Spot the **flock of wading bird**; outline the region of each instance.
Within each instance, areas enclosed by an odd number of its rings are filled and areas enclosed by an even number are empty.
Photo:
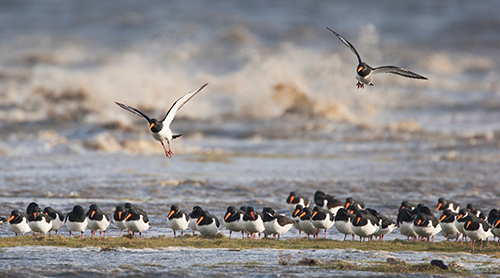
[[[317,239],[320,237],[320,232],[324,230],[324,236],[326,240],[328,230],[334,226],[338,232],[344,235],[344,241],[350,234],[353,241],[357,235],[360,241],[375,238],[380,240],[397,228],[409,240],[433,241],[436,234],[441,233],[448,241],[452,239],[464,241],[467,237],[471,239],[473,252],[475,241],[480,241],[480,251],[484,239],[493,236],[500,236],[500,213],[498,209],[491,209],[487,215],[470,203],[462,210],[458,203],[440,197],[436,209],[440,214],[439,218],[435,216],[429,207],[421,204],[415,205],[406,201],[402,202],[395,221],[373,209],[365,207],[364,203],[350,197],[344,201],[318,190],[314,195],[314,206],[307,198],[291,192],[286,200],[286,205],[291,214],[290,217],[275,212],[273,208],[264,207],[261,214],[251,206],[229,206],[223,218],[223,222],[231,237],[233,232],[241,232],[243,238],[260,238],[262,233],[266,237],[271,236],[278,239],[293,227],[299,230],[299,239],[302,233]],[[72,232],[79,233],[83,238],[86,228],[90,229],[92,236],[96,236],[98,231],[104,237],[111,222],[120,230],[120,236],[125,229],[132,233],[133,238],[136,232],[140,236],[151,226],[145,210],[130,203],[116,206],[112,219],[101,211],[96,204],[91,204],[87,212],[78,204],[66,215],[48,206],[42,210],[34,201],[27,206],[26,213],[14,209],[9,218],[2,218],[2,222],[8,222],[10,230],[16,235],[30,232],[42,234],[57,232],[64,224],[72,237]],[[198,231],[202,236],[214,238],[221,226],[218,218],[199,206],[194,206],[191,213],[183,212],[177,205],[171,205],[167,218],[168,227],[172,229],[175,237],[178,230],[183,235],[188,228],[194,233]]]

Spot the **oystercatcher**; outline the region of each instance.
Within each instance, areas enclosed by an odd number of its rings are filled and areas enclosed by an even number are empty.
[[[385,73],[390,73],[400,75],[408,78],[421,79],[426,80],[427,78],[421,75],[415,73],[403,68],[395,66],[382,66],[373,68],[361,60],[361,58],[354,46],[343,37],[334,31],[327,27],[326,28],[337,36],[356,56],[358,60],[358,65],[356,69],[357,88],[364,88],[365,84],[373,87],[372,79],[374,74]]]
[[[321,207],[317,206],[315,206],[313,212],[311,216],[311,222],[313,226],[320,230],[324,229],[324,237],[326,240],[326,234],[328,229],[332,227],[334,225],[335,217],[333,213],[329,210],[322,209]]]
[[[88,224],[88,222],[84,209],[79,205],[75,205],[77,206],[74,206],[72,211],[67,214],[65,219],[65,223],[69,231],[70,238],[72,236],[72,232],[80,232],[82,237],[84,236],[84,232]]]
[[[455,213],[458,213],[460,209],[460,205],[457,203],[453,201],[446,200],[445,198],[439,198],[438,200],[438,204],[436,210],[440,210],[443,211],[446,209],[448,209]]]
[[[33,234],[38,233],[45,234],[51,230],[52,226],[52,217],[43,213],[39,207],[36,207],[31,210],[30,214],[28,214],[28,224],[32,230]]]
[[[52,223],[52,227],[49,232],[49,236],[50,235],[50,231],[55,231],[56,236],[58,231],[61,228],[64,223],[64,214],[61,212],[50,207],[45,207],[43,212],[47,215],[48,215],[53,219]]]
[[[110,220],[108,216],[102,213],[101,209],[95,204],[91,204],[88,211],[86,215],[88,218],[88,226],[91,231],[91,236],[95,236],[97,231],[99,231],[101,236],[106,236],[106,230],[110,224]]]
[[[352,235],[352,239],[354,240],[354,233],[352,230],[352,226],[351,222],[355,215],[350,213],[344,208],[340,208],[335,216],[335,220],[334,225],[339,232],[345,235],[344,238],[344,242],[346,239],[347,235]]]
[[[218,232],[220,225],[218,218],[210,214],[208,211],[202,210],[200,214],[200,217],[198,218],[196,228],[200,233],[202,235],[206,238],[208,236],[212,236],[213,240]]]
[[[128,230],[132,231],[132,237],[134,237],[135,233],[139,233],[139,238],[143,237],[142,236],[142,232],[146,231],[150,226],[149,219],[145,211],[139,210],[135,207],[131,207],[128,211],[128,213],[125,219],[125,223]]]
[[[188,214],[181,210],[180,209],[177,205],[173,205],[170,207],[170,211],[168,215],[168,223],[169,227],[173,230],[174,236],[175,238],[176,236],[176,231],[180,230],[181,232],[181,236],[183,236],[183,232],[188,228],[189,221],[189,217]]]
[[[294,221],[286,216],[275,213],[273,209],[269,207],[265,207],[262,212],[265,231],[263,231],[267,234],[273,235],[275,239],[277,234],[278,241],[280,239],[280,235],[289,231],[293,225]]]
[[[169,110],[162,120],[158,120],[154,118],[151,118],[142,112],[135,108],[127,105],[116,102],[115,103],[122,108],[130,112],[142,117],[148,121],[149,125],[149,129],[154,139],[160,142],[164,150],[167,157],[170,158],[172,157],[173,153],[170,147],[170,141],[181,136],[181,134],[173,135],[170,129],[170,125],[179,109],[187,102],[206,86],[208,85],[208,82],[197,89],[184,95],[176,101],[174,103]],[[168,146],[168,151],[164,144],[165,140]]]
[[[254,238],[257,233],[259,234],[259,239],[260,237],[260,233],[264,232],[265,229],[261,213],[255,211],[253,207],[247,207],[246,213],[244,214],[243,219],[244,227],[246,232],[249,234],[250,238]]]
[[[113,222],[114,224],[120,231],[119,237],[123,236],[122,235],[123,230],[127,230],[126,224],[125,223],[125,219],[127,215],[128,210],[123,207],[124,206],[119,205],[117,206],[116,207],[113,216]]]
[[[242,232],[242,239],[244,235],[244,227],[243,218],[244,212],[234,206],[229,206],[224,216],[224,220],[225,226],[230,232],[229,234],[229,238],[231,238],[232,231],[237,232]]]
[[[292,213],[294,212],[297,205],[301,205],[304,207],[308,207],[310,203],[309,199],[308,199],[305,197],[299,195],[292,191],[287,198],[286,201],[287,206],[290,212]]]
[[[11,215],[7,221],[9,222],[9,229],[13,232],[14,232],[16,237],[19,234],[23,235],[28,232],[32,230],[31,229],[28,223],[28,215],[24,213],[23,213],[16,209],[11,212]]]

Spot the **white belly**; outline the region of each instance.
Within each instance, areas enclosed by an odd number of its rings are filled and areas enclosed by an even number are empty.
[[[66,223],[66,225],[69,231],[74,232],[84,232],[88,224],[87,219],[86,219],[82,222],[70,222],[69,219]]]

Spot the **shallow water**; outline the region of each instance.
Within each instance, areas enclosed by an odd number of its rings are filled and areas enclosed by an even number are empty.
[[[440,196],[463,204],[472,203],[486,211],[499,207],[500,125],[500,78],[498,49],[500,44],[496,11],[500,9],[499,1],[465,2],[456,5],[429,0],[411,3],[389,0],[368,4],[349,1],[304,3],[299,1],[245,2],[209,1],[151,1],[53,1],[41,4],[36,1],[7,1],[0,6],[0,99],[0,215],[8,216],[13,209],[23,209],[32,201],[67,212],[76,204],[86,207],[95,202],[110,215],[116,205],[129,201],[144,206],[153,224],[144,236],[172,235],[165,220],[168,206],[178,204],[186,211],[198,204],[220,218],[228,205],[270,206],[280,213],[287,213],[283,202],[291,190],[311,197],[318,189],[345,199],[351,196],[395,219],[400,202],[404,200],[435,206]],[[151,139],[144,121],[116,106],[113,102],[118,101],[137,107],[151,115],[162,117],[174,99],[206,82],[210,84],[181,110],[172,125],[173,130],[184,135],[171,144],[175,155],[171,160],[164,157],[160,144]],[[356,90],[354,74],[355,56],[324,27],[333,28],[355,45],[363,58],[371,65],[395,64],[429,77],[428,81],[413,80],[391,75],[377,75],[373,87]],[[278,276],[280,270],[288,276],[298,275],[313,276],[319,270],[295,266],[292,272],[280,269],[274,261],[249,271],[244,267],[215,266],[212,273],[203,266],[168,270],[179,276],[217,276],[252,275],[256,277]],[[27,247],[7,249],[3,254],[17,254],[25,272],[43,275],[44,270],[30,267],[30,253],[77,257],[87,253],[102,254],[95,250]],[[92,276],[110,274],[98,257],[88,256],[88,264],[77,264],[54,270],[49,276]],[[122,276],[163,275],[165,268],[134,266]],[[276,255],[277,250],[248,250],[242,257]],[[108,254],[131,254],[167,253],[175,251],[157,250],[138,251],[120,250]],[[229,251],[191,251],[204,259]],[[14,276],[9,259],[0,270]],[[0,236],[13,236],[5,224],[0,227]],[[343,239],[335,230],[328,232],[328,238]],[[386,237],[390,240],[403,237],[396,231]],[[284,238],[297,238],[297,230],[291,230]],[[115,237],[119,232],[113,226],[108,234]],[[341,276],[359,274],[339,272]]]

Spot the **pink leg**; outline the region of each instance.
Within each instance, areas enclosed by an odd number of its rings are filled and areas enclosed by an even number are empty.
[[[121,228],[119,236],[120,238],[122,235],[123,230]]]
[[[171,158],[171,156],[170,151],[166,151],[168,150],[166,149],[164,144],[163,141],[160,141],[161,144],[164,150],[167,157],[170,158]],[[170,146],[169,144],[169,148],[170,150]]]
[[[358,89],[361,88],[365,89],[364,88],[364,84],[359,81],[358,81],[356,85]]]

